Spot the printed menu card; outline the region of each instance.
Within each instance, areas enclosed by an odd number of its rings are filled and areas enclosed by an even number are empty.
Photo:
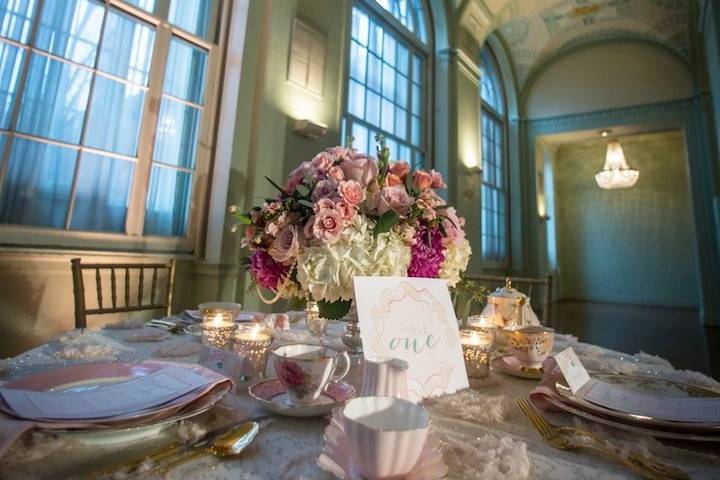
[[[35,391],[6,388],[0,388],[0,395],[9,407],[20,417],[28,419],[84,419],[112,417],[131,413],[161,405],[204,386],[210,381],[205,377],[176,366],[168,366],[145,376],[135,377],[130,380],[105,386],[93,390],[60,392],[46,391]]]
[[[354,277],[355,298],[365,358],[381,356],[400,358],[406,361],[409,367],[407,372],[410,400],[418,401],[424,398],[452,393],[469,387],[460,341],[457,322],[446,281],[438,279],[395,277]]]

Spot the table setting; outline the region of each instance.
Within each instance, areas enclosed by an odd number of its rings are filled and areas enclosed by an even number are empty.
[[[16,357],[0,361],[0,479],[353,479],[538,479],[720,478],[720,382],[700,373],[677,370],[664,359],[641,352],[629,354],[590,344],[541,324],[526,295],[510,283],[485,296],[479,316],[460,311],[456,295],[471,252],[464,230],[464,221],[435,191],[445,186],[437,171],[411,170],[407,162],[390,162],[390,153],[380,138],[377,160],[340,146],[326,150],[294,170],[276,197],[246,212],[230,209],[244,231],[242,243],[250,252],[247,265],[258,296],[273,313],[249,311],[232,302],[206,302],[172,316],[151,320],[124,319],[95,330],[73,330]],[[288,310],[280,300],[300,300],[301,310]]]

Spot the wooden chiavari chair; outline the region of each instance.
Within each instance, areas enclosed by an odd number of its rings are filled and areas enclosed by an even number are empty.
[[[98,315],[151,310],[163,310],[166,316],[170,315],[175,272],[175,259],[165,263],[93,263],[83,264],[80,258],[73,258],[71,262],[74,292],[75,318],[75,328],[87,328],[87,315]],[[87,308],[83,271],[90,270],[95,272],[95,285],[98,308]],[[101,271],[109,271],[110,279],[110,302],[107,306],[107,299],[103,297],[103,289]],[[145,296],[145,271],[152,271],[150,298],[148,302],[144,302]],[[124,302],[118,302],[118,283],[117,272],[124,276]],[[165,292],[158,301],[158,288],[160,281],[159,271],[167,270],[165,281]],[[132,271],[138,271],[137,284],[131,289]]]

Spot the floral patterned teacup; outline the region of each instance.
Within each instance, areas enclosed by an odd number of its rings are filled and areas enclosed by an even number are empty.
[[[346,376],[350,368],[350,359],[347,352],[341,352],[323,345],[299,344],[279,346],[271,352],[275,371],[281,382],[287,390],[288,403],[292,405],[307,405],[317,400],[331,380],[336,381]],[[335,375],[340,357],[346,362],[340,375]]]
[[[540,326],[526,326],[507,330],[506,332],[508,339],[510,353],[516,358],[522,367],[530,369],[536,369],[541,367],[544,361],[552,350],[554,341],[554,329]]]

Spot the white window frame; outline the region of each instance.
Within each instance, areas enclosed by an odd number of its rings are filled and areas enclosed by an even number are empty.
[[[110,250],[156,252],[197,253],[197,246],[201,244],[205,214],[204,208],[214,146],[217,111],[219,105],[221,72],[227,34],[230,0],[217,0],[218,20],[217,44],[175,26],[162,18],[168,16],[169,0],[159,0],[155,13],[151,13],[120,0],[95,0],[107,9],[115,8],[155,27],[155,37],[150,72],[142,113],[136,164],[130,191],[125,233],[69,230],[67,221],[64,229],[12,224],[0,224],[0,245],[13,247],[66,248],[89,250]],[[161,101],[165,68],[172,35],[208,51],[207,69],[196,157],[186,236],[180,237],[142,235],[150,176],[153,163],[152,156]],[[19,79],[18,96],[15,100],[14,115],[18,115],[27,73]],[[30,51],[31,44],[22,45],[3,38],[0,42],[6,42]],[[81,145],[71,145],[81,152],[94,150]],[[41,16],[38,9],[33,21],[33,32]],[[73,197],[71,195],[67,218],[71,218]],[[17,134],[13,133],[7,137],[6,148],[10,148],[10,137]],[[44,143],[66,144],[41,138]],[[31,55],[26,55],[22,62],[29,63]],[[103,33],[106,15],[104,15],[100,39]],[[57,56],[42,52],[53,59]],[[36,8],[42,8],[42,0]]]
[[[389,138],[399,141],[394,135],[384,132],[382,128],[371,124],[349,112],[348,103],[350,80],[350,65],[352,26],[352,14],[353,8],[359,8],[370,18],[380,24],[405,43],[410,55],[417,54],[421,59],[422,97],[420,118],[422,123],[420,134],[422,144],[418,147],[411,147],[423,154],[425,163],[421,168],[431,168],[433,162],[431,155],[433,150],[432,125],[430,112],[433,98],[432,65],[432,56],[434,41],[434,33],[431,27],[431,14],[429,4],[424,0],[427,43],[423,43],[417,35],[410,31],[390,12],[386,10],[375,0],[355,0],[351,3],[347,19],[347,33],[345,55],[346,60],[344,72],[341,114],[343,142],[347,141],[352,132],[354,122],[369,129],[380,131]],[[391,160],[405,160],[411,163],[411,159],[400,159],[396,157],[399,152],[391,152]],[[374,150],[364,153],[375,155]],[[402,143],[413,144],[402,139]]]
[[[484,221],[483,216],[485,211],[481,202],[480,215],[480,236],[481,248],[480,254],[483,267],[490,268],[509,268],[511,258],[509,193],[508,142],[507,99],[498,61],[494,51],[486,43],[484,47],[493,61],[496,78],[503,108],[503,112],[499,112],[482,98],[481,90],[477,91],[481,102],[480,140],[484,141],[482,127],[484,119],[483,117],[487,115],[500,124],[502,137],[502,151],[501,155],[503,182],[502,192],[505,198],[505,220],[504,225],[505,233],[504,237],[506,257],[500,260],[485,257],[482,251],[483,231]],[[481,175],[481,188],[480,201],[483,202],[482,188],[498,190],[496,186],[485,181],[485,174],[484,169]]]

